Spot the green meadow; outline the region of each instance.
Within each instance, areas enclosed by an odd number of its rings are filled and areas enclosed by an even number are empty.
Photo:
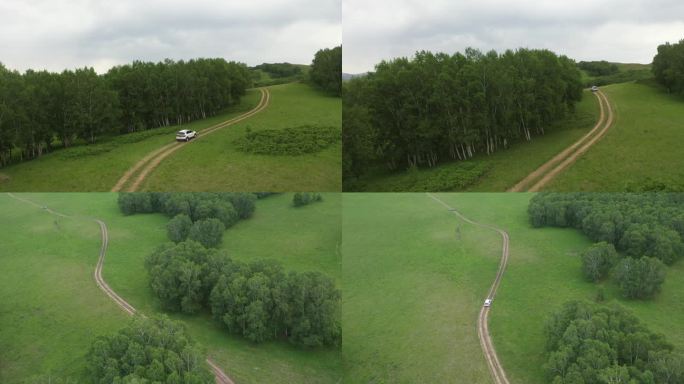
[[[287,269],[324,271],[339,281],[339,196],[335,194],[324,194],[324,201],[300,208],[291,207],[291,194],[272,196],[258,202],[254,217],[226,231],[223,245],[235,259],[278,258]],[[89,194],[24,194],[28,198],[62,212],[103,219],[109,227],[109,246],[103,272],[104,278],[115,291],[140,311],[148,315],[163,313],[148,284],[144,263],[145,257],[160,244],[167,241],[165,226],[169,219],[159,214],[124,216],[119,212],[116,202],[117,195],[111,193]],[[340,351],[335,349],[313,349],[299,348],[282,341],[256,345],[236,336],[231,336],[208,312],[192,316],[175,314],[171,318],[183,321],[189,333],[236,383],[337,383],[341,376]],[[94,222],[72,219],[76,235],[88,234],[88,255],[77,254],[92,262],[83,266],[83,281],[68,280],[74,294],[80,294],[91,285],[93,297],[101,299],[103,305],[110,309],[111,315],[103,320],[95,308],[92,312],[89,305],[70,304],[81,309],[82,315],[69,317],[71,321],[59,323],[41,319],[38,312],[17,309],[15,318],[1,317],[0,342],[7,353],[16,354],[17,349],[6,347],[5,333],[17,338],[13,345],[23,345],[32,341],[30,332],[35,330],[27,324],[26,336],[8,330],[9,322],[22,318],[32,322],[49,321],[55,335],[79,331],[78,345],[70,345],[55,337],[52,348],[67,356],[77,356],[70,371],[64,371],[64,375],[83,371],[83,355],[92,338],[86,336],[111,332],[123,325],[127,317],[97,287],[92,277],[100,244],[99,230]],[[17,215],[31,216],[30,226],[52,226],[55,219],[38,208],[18,204],[2,194],[3,201],[21,210]],[[54,291],[62,298],[48,302],[58,309],[69,300],[68,292],[46,284],[47,279],[33,279],[33,275],[19,269],[15,282],[30,281],[43,292]],[[25,372],[44,372],[42,358],[23,360]],[[37,239],[27,235],[15,241],[26,249],[36,243]],[[15,257],[0,259],[0,263],[19,263],[24,253],[21,249],[14,253]],[[45,239],[45,247],[51,250],[60,239]],[[22,233],[26,230],[13,225],[11,233],[2,234],[10,239],[15,232]],[[287,222],[293,231],[270,232],[270,228],[285,227]],[[50,259],[50,264],[60,268],[63,263]],[[76,252],[67,248],[63,253],[72,255]],[[5,357],[0,360],[4,371]],[[92,322],[84,321],[89,317],[93,318]]]
[[[350,383],[365,382],[491,382],[477,336],[476,322],[479,309],[494,278],[501,253],[501,237],[493,231],[468,225],[424,194],[345,194],[343,210],[343,277],[343,354],[346,381]],[[436,195],[473,220],[493,225],[510,233],[510,259],[490,314],[490,331],[500,359],[512,383],[545,384],[547,380],[542,367],[547,358],[543,328],[545,319],[566,301],[578,299],[594,300],[599,286],[585,281],[581,275],[579,254],[592,243],[579,232],[573,229],[531,228],[527,218],[527,204],[533,194],[455,194],[441,193]],[[677,325],[684,323],[684,263],[669,268],[663,291],[652,301],[628,301],[620,298],[615,286],[605,282],[606,304],[616,301],[630,309],[652,330],[664,334],[679,351],[684,350],[684,330]]]
[[[682,143],[684,143],[684,97],[668,94],[666,90],[651,81],[643,81],[609,85],[601,88],[612,104],[615,114],[615,122],[604,138],[597,143],[572,166],[547,185],[546,190],[563,191],[607,191],[684,190],[684,156],[682,156]]]
[[[291,83],[269,87],[271,93],[270,106],[258,114],[237,124],[218,131],[205,139],[198,140],[163,161],[157,169],[148,176],[141,188],[147,190],[195,191],[199,190],[222,191],[339,191],[341,187],[341,142],[334,144],[319,152],[297,156],[263,155],[239,152],[234,141],[247,133],[267,129],[281,129],[305,125],[341,127],[341,98],[327,95],[303,83]]]

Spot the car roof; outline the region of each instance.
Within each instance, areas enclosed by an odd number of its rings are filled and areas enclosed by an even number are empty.
[[[180,132],[186,133],[191,131],[184,129],[177,132],[180,133],[182,133]]]

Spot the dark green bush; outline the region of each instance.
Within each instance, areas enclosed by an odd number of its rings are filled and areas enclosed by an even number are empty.
[[[269,129],[253,132],[248,132],[242,137],[237,139],[234,143],[240,151],[249,153],[269,155],[287,155],[294,156],[322,151],[324,149],[341,140],[341,132],[339,128],[335,127],[321,127],[308,125],[281,129]]]

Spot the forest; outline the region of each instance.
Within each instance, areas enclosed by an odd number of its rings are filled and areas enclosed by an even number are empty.
[[[24,73],[9,70],[0,63],[0,166],[16,161],[33,159],[58,147],[68,147],[78,143],[95,143],[99,138],[184,123],[216,114],[227,107],[238,103],[251,81],[248,68],[242,64],[217,58],[183,61],[166,60],[158,63],[136,61],[132,63],[111,68],[106,74],[98,75],[91,67],[55,73],[29,70]]]
[[[679,260],[684,253],[684,194],[668,193],[631,194],[627,193],[544,193],[533,196],[527,209],[531,224],[535,227],[566,227],[578,229],[596,243],[582,254],[582,269],[586,279],[596,282],[611,276],[619,287],[624,297],[632,299],[651,298],[657,294],[665,278],[665,265],[671,265]]]
[[[412,58],[399,58],[379,63],[373,72],[345,83],[343,94],[343,144],[344,148],[343,171],[346,179],[352,179],[365,173],[372,167],[383,166],[390,170],[406,169],[412,167],[432,167],[441,162],[466,160],[480,153],[489,154],[506,148],[516,141],[531,141],[535,135],[542,135],[552,127],[551,123],[564,117],[582,97],[581,74],[574,61],[547,50],[508,50],[500,54],[494,51],[483,53],[470,47],[463,53],[450,54],[420,51]]]
[[[658,46],[657,53],[653,59],[652,70],[656,80],[662,85],[668,89],[670,93],[684,94],[684,40],[681,40],[677,43],[666,43]]]
[[[552,384],[611,383],[654,384],[674,384],[684,382],[684,356],[673,351],[673,347],[665,339],[663,335],[656,334],[647,329],[634,315],[618,305],[602,306],[586,302],[572,301],[565,304],[548,319],[545,330],[547,341],[548,356],[545,368]]]
[[[318,272],[286,272],[278,262],[263,260],[247,263],[232,260],[225,251],[214,249],[220,245],[225,230],[239,221],[251,217],[255,210],[255,199],[269,197],[270,193],[121,193],[118,200],[120,210],[127,215],[139,213],[162,213],[172,218],[167,225],[167,233],[171,242],[160,246],[146,258],[145,264],[150,281],[150,286],[165,310],[193,314],[205,308],[232,333],[240,335],[255,343],[282,338],[294,344],[310,347],[341,344],[340,306],[341,294],[331,278]],[[300,193],[293,198],[293,205],[299,206],[322,200],[320,194]]]

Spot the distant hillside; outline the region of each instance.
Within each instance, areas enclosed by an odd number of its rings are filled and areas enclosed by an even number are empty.
[[[367,73],[353,74],[346,73],[342,73],[342,80],[344,81],[348,81],[354,78],[358,77],[362,77],[367,75]]]
[[[582,80],[586,88],[595,85],[600,86],[609,84],[620,83],[649,79],[653,77],[651,70],[651,64],[629,63],[620,63],[601,61],[593,62],[581,62],[577,64],[582,73]],[[604,71],[599,70],[592,73],[592,66],[605,66]]]
[[[249,68],[252,72],[252,78],[255,86],[267,86],[288,83],[303,80],[310,69],[310,65],[285,63],[265,63]]]

